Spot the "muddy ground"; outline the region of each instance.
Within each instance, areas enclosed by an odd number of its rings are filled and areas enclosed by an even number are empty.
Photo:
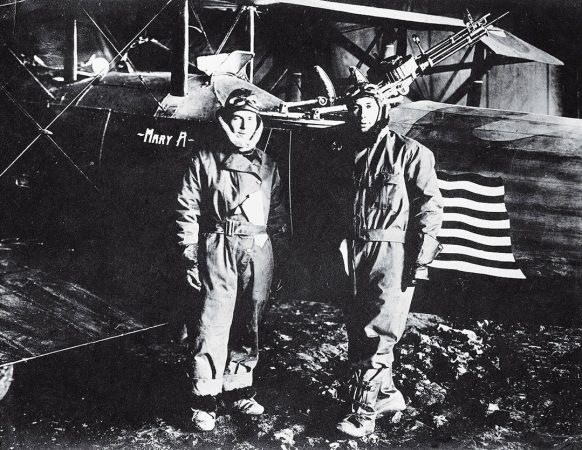
[[[1,406],[2,448],[63,448],[160,449],[189,448],[278,449],[309,448],[342,449],[399,447],[404,448],[582,448],[582,328],[498,323],[486,320],[447,319],[432,315],[415,313],[409,316],[409,326],[398,350],[396,378],[410,405],[405,412],[379,420],[376,433],[362,440],[349,440],[335,433],[335,425],[345,405],[340,401],[346,373],[346,337],[338,307],[320,302],[300,301],[274,304],[268,309],[263,329],[263,351],[257,373],[258,398],[268,411],[259,418],[236,417],[221,409],[216,431],[204,434],[193,432],[188,424],[188,401],[182,349],[170,341],[165,330],[90,347],[17,365],[14,384]]]

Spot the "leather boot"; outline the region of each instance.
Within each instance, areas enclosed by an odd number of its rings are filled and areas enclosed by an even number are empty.
[[[380,388],[375,406],[377,418],[379,418],[391,413],[404,410],[406,409],[406,405],[405,400],[401,392],[396,387],[393,380],[392,368],[391,366],[383,371]]]
[[[375,406],[382,379],[383,369],[359,369],[352,374],[349,384],[349,395],[351,403],[351,412],[338,423],[337,428],[340,432],[356,438],[362,437],[373,432],[375,428],[376,411]]]
[[[252,387],[246,387],[223,392],[223,398],[226,404],[235,412],[245,415],[260,415],[264,413],[264,407],[255,400],[256,390]]]
[[[211,431],[215,428],[216,422],[216,412],[212,411],[207,411],[199,409],[192,408],[192,415],[191,420],[194,427],[196,431]]]
[[[194,396],[192,400],[192,408],[191,406],[192,414],[191,421],[194,428],[198,431],[212,431],[215,427],[216,419],[217,402],[215,396]]]

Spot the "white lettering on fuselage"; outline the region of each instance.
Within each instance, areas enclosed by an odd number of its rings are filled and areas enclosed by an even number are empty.
[[[182,147],[185,147],[187,138],[187,133],[183,131],[181,131],[177,141],[176,142],[176,146],[179,146],[181,142]]]
[[[170,146],[174,137],[173,135],[164,134],[156,133],[154,128],[147,128],[145,133],[137,133],[137,135],[143,138],[143,142],[149,144],[153,144],[166,146]],[[179,146],[186,147],[186,143],[193,140],[187,138],[187,132],[181,131],[179,134],[178,138],[175,142],[174,146],[178,147]]]

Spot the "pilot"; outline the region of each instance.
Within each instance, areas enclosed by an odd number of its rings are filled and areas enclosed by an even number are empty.
[[[236,412],[248,415],[261,415],[265,408],[256,401],[253,385],[253,372],[258,360],[258,327],[263,309],[269,295],[273,270],[273,253],[270,235],[281,236],[285,231],[287,219],[277,166],[270,156],[256,147],[264,128],[255,97],[248,89],[237,89],[230,94],[217,115],[223,132],[219,139],[195,152],[179,193],[179,237],[189,269],[186,277],[197,292],[198,311],[188,337],[192,349],[189,367],[193,398],[192,403],[192,423],[198,431],[211,431],[215,426],[218,394]]]
[[[406,408],[404,397],[395,386],[392,375],[393,349],[403,334],[415,286],[418,281],[428,279],[428,266],[441,248],[436,238],[441,227],[443,203],[437,184],[433,153],[416,141],[392,131],[388,124],[389,103],[383,100],[376,85],[364,82],[355,85],[348,90],[348,122],[343,133],[335,145],[348,162],[353,181],[347,200],[345,217],[349,218],[347,226],[349,237],[342,244],[346,269],[350,276],[353,292],[345,303],[345,318],[348,336],[348,359],[351,372],[348,383],[349,412],[337,425],[338,430],[352,437],[361,437],[374,432],[376,418]]]

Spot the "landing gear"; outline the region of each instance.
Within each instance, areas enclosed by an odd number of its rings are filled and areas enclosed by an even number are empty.
[[[2,400],[7,393],[11,384],[13,380],[14,366],[12,365],[8,365],[0,367],[0,400]]]

